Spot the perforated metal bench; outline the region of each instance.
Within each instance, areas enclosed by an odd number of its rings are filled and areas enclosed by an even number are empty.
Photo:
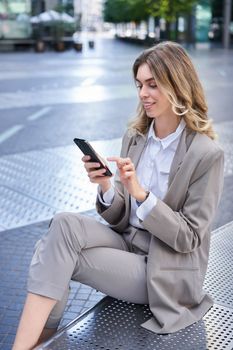
[[[56,335],[43,345],[39,349],[74,350],[72,349],[84,350],[133,350],[137,349],[164,350],[233,350],[233,220],[232,222],[218,229],[213,232],[208,270],[205,282],[205,289],[214,297],[215,303],[214,305],[202,320],[189,327],[174,334],[166,335],[157,335],[142,328],[140,324],[150,318],[151,314],[148,306],[129,303],[117,300],[107,296],[94,307],[76,319],[59,331]]]

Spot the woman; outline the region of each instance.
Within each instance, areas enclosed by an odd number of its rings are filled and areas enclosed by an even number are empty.
[[[28,294],[13,349],[31,349],[36,343],[40,335],[39,343],[56,330],[66,304],[70,279],[87,284],[111,296],[136,303],[148,303],[154,317],[143,324],[145,328],[161,334],[175,332],[201,319],[213,303],[211,298],[203,291],[202,287],[207,267],[210,241],[210,228],[219,200],[223,182],[223,152],[214,140],[215,136],[211,122],[207,116],[207,108],[202,87],[191,61],[184,49],[176,43],[164,42],[144,51],[135,61],[133,71],[140,101],[137,118],[133,121],[123,138],[121,156],[107,159],[116,163],[117,171],[113,187],[109,177],[104,176],[104,169],[98,169],[99,164],[90,162],[87,156],[83,157],[84,165],[91,182],[99,184],[97,199],[97,211],[111,226],[106,226],[89,217],[68,213],[55,215],[48,232],[39,242],[30,267],[28,285]]]

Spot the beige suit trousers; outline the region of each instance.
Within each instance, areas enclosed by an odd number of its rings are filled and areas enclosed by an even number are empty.
[[[32,259],[29,271],[28,284],[28,291],[32,293],[41,295],[58,300],[48,319],[46,327],[51,328],[57,328],[65,308],[68,297],[69,285],[70,280],[75,280],[90,286],[110,296],[123,300],[135,303],[148,304],[148,299],[146,275],[146,256],[149,250],[150,234],[142,230],[139,230],[130,226],[123,235],[118,234],[106,225],[101,223],[90,217],[72,213],[56,214],[51,223],[48,231],[36,245],[35,252]]]

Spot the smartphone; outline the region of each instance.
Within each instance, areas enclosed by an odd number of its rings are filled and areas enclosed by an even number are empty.
[[[98,154],[96,152],[90,144],[89,142],[83,139],[76,138],[73,140],[75,143],[85,155],[89,155],[91,157],[90,161],[92,162],[96,162],[100,163],[100,168],[97,169],[105,168],[106,170],[107,171],[103,174],[106,176],[111,176],[113,175],[109,168],[108,168],[107,164],[105,164],[104,160],[99,158]]]

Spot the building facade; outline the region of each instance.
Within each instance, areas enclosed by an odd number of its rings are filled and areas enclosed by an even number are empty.
[[[103,12],[104,0],[74,0],[74,14],[76,18],[79,23],[82,30],[86,30],[97,31],[102,29],[103,23]]]
[[[31,27],[30,23],[31,7],[31,0],[2,0],[0,3],[0,39],[23,39],[27,38],[31,36]]]

